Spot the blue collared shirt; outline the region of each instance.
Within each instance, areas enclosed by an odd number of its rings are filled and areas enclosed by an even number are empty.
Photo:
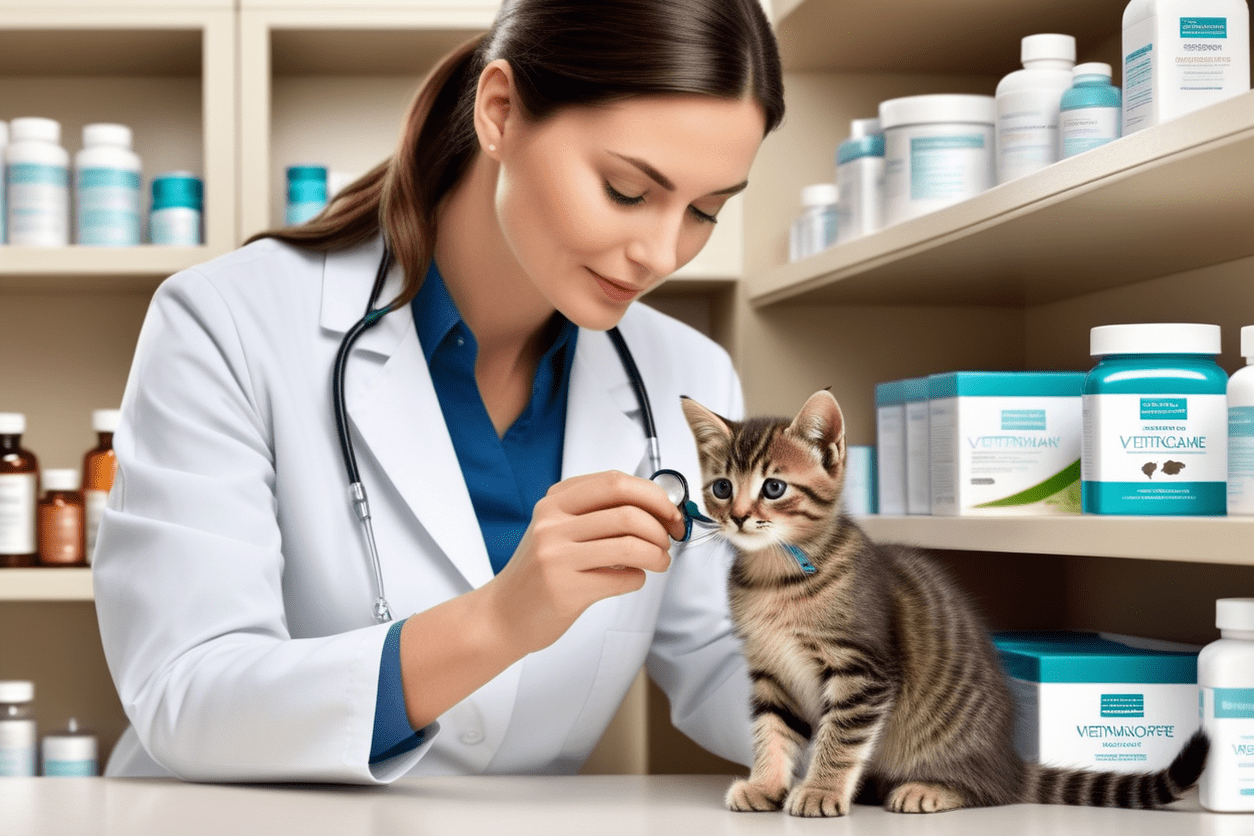
[[[555,314],[551,332],[552,341],[539,362],[528,404],[503,436],[498,436],[485,407],[474,376],[478,343],[460,314],[434,262],[411,306],[417,332],[441,408],[472,502],[494,573],[500,571],[511,557],[528,526],[535,503],[561,478],[562,452],[570,374],[579,329],[559,314]],[[371,756],[372,764],[421,746],[424,730],[414,730],[408,723],[400,678],[399,635],[402,621],[390,628],[382,655]]]

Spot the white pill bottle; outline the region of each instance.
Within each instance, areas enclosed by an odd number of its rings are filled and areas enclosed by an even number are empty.
[[[10,124],[10,142],[4,151],[7,182],[8,242],[20,246],[55,247],[69,245],[69,154],[59,145],[61,129],[58,121],[37,117],[25,117],[12,120]]]
[[[1244,326],[1241,330],[1240,348],[1247,365],[1234,373],[1228,382],[1228,471],[1227,510],[1229,515],[1246,516],[1254,515],[1254,326]]]
[[[1216,601],[1216,626],[1221,630],[1221,638],[1203,648],[1198,657],[1198,682],[1200,691],[1201,727],[1210,737],[1210,752],[1199,783],[1200,803],[1209,810],[1220,812],[1254,812],[1254,598],[1229,598]]]
[[[96,246],[135,246],[141,242],[141,161],[132,149],[132,131],[128,126],[108,123],[93,123],[83,127],[83,147],[75,156],[76,242],[81,245]]]
[[[998,183],[1006,183],[1046,167],[1061,158],[1060,121],[1060,100],[1072,86],[1077,44],[1073,36],[1058,34],[1039,34],[1024,37],[1021,42],[1021,58],[1024,68],[1011,73],[1001,80],[996,89],[997,126],[996,143],[996,170]]]

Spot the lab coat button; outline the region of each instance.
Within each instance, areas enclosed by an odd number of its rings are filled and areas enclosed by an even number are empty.
[[[460,737],[461,742],[466,745],[476,745],[484,741],[484,734],[478,730],[471,730],[463,733]]]

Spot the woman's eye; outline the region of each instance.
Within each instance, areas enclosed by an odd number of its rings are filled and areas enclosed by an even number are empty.
[[[732,493],[732,485],[730,481],[726,479],[718,479],[713,482],[711,486],[711,493],[718,499],[725,500],[731,497]]]
[[[718,220],[716,216],[702,211],[694,206],[690,206],[689,209],[699,222],[713,224],[717,224]]]
[[[786,490],[787,484],[781,480],[775,479],[768,479],[763,483],[762,493],[765,498],[772,500],[780,498]]]
[[[630,196],[624,194],[616,189],[607,181],[604,185],[606,193],[610,200],[619,205],[626,206],[633,206],[638,205],[644,201],[644,195]]]

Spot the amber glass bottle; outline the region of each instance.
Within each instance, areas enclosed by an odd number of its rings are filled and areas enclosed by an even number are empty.
[[[0,567],[19,567],[35,565],[38,557],[36,538],[36,511],[39,471],[36,456],[21,447],[21,437],[25,430],[25,415],[18,413],[0,413]]]
[[[82,487],[86,506],[86,554],[89,564],[93,559],[98,528],[116,472],[116,459],[112,446],[112,438],[118,424],[120,412],[114,409],[99,409],[92,412],[92,425],[98,436],[98,445],[84,455]]]
[[[86,559],[84,529],[85,517],[83,496],[79,490],[80,475],[75,469],[48,469],[43,472],[43,484],[46,492],[38,505],[38,521],[39,563],[46,566],[86,566]]]

